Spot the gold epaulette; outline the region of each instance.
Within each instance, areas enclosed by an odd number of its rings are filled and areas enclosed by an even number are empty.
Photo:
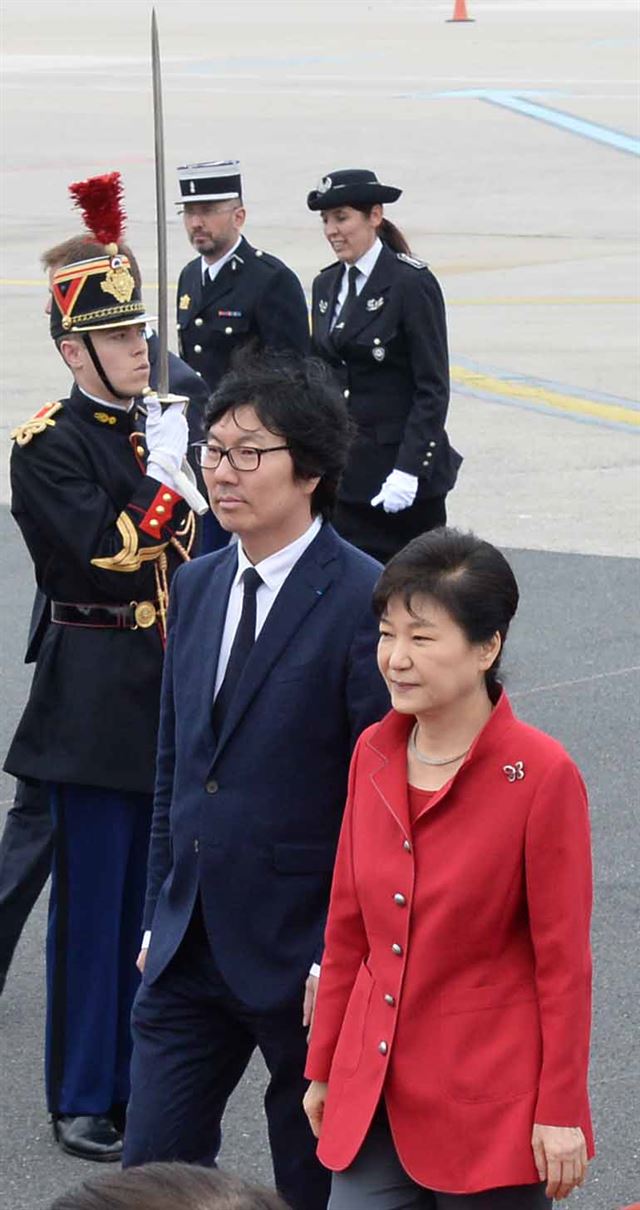
[[[45,431],[46,427],[54,427],[56,422],[53,418],[55,414],[61,410],[64,405],[59,401],[46,403],[37,413],[25,422],[12,430],[10,434],[11,439],[16,441],[19,446],[25,446],[31,441],[33,437]]]

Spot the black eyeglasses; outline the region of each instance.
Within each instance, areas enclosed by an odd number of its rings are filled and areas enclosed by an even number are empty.
[[[259,468],[262,456],[267,453],[290,449],[287,445],[262,448],[247,446],[238,446],[227,449],[202,443],[195,443],[201,468],[212,470],[217,469],[226,455],[231,466],[238,471],[254,471]]]

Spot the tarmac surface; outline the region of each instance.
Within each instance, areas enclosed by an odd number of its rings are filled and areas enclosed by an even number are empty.
[[[322,4],[157,0],[164,71],[171,281],[191,252],[173,209],[175,164],[238,155],[244,164],[249,240],[287,259],[309,290],[313,274],[332,259],[304,199],[319,177],[339,167],[368,164],[405,194],[389,212],[441,280],[447,300],[452,369],[449,434],[466,459],[449,508],[450,522],[473,528],[511,552],[523,600],[506,655],[507,686],[520,715],[562,740],[584,772],[592,803],[596,880],[594,935],[596,972],[592,1092],[599,1151],[586,1186],[569,1201],[581,1210],[613,1210],[640,1198],[640,1014],[638,1008],[638,701],[639,479],[638,270],[637,7],[632,0],[466,0],[473,24],[447,24],[454,0],[327,0]],[[147,0],[113,0],[109,6],[65,0],[3,0],[2,170],[0,502],[3,715],[0,728],[4,753],[28,691],[30,670],[21,663],[33,584],[28,559],[8,512],[6,458],[12,426],[67,390],[65,372],[47,336],[39,252],[78,230],[65,190],[72,180],[117,168],[123,172],[131,242],[141,260],[149,307],[155,303],[153,149]],[[91,1169],[59,1153],[50,1139],[42,1091],[43,949],[46,903],[43,895],[25,931],[0,1004],[0,1206],[9,1210],[45,1210],[52,1198]],[[271,1176],[261,1104],[265,1078],[257,1060],[228,1110],[223,1164],[268,1181]],[[0,816],[11,802],[12,779],[2,777]]]

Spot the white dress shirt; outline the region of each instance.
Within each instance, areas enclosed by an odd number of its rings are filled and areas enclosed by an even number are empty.
[[[359,295],[364,287],[368,278],[373,270],[383,246],[380,238],[376,237],[374,243],[362,257],[354,263],[359,272],[356,282],[356,294]],[[348,274],[350,266],[345,264],[342,278],[336,301],[334,316],[331,326],[333,328],[347,297],[349,281]]]
[[[214,695],[218,693],[225,675],[233,642],[240,618],[243,601],[243,586],[241,580],[244,571],[253,565],[263,581],[258,587],[256,595],[256,639],[260,632],[283,584],[301,556],[320,531],[322,522],[320,517],[316,517],[305,533],[288,545],[254,565],[250,561],[238,542],[238,567],[230,590],[217,668]]]
[[[204,285],[207,273],[213,282],[221,269],[234,255],[241,242],[241,237],[239,237],[231,249],[218,260],[213,263],[209,263],[203,255],[201,258],[202,280]]]

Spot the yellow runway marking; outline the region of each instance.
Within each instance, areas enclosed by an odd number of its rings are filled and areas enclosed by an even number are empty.
[[[570,414],[576,414],[636,427],[640,427],[640,412],[628,407],[612,403],[606,403],[584,397],[565,394],[544,386],[524,383],[518,381],[498,378],[481,372],[454,365],[451,369],[451,382],[461,386],[503,399],[513,399]]]

